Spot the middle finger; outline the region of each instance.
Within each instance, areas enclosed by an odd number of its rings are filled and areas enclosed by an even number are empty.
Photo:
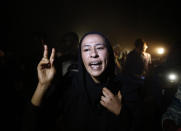
[[[48,49],[47,45],[44,45],[44,48],[43,59],[48,59]]]

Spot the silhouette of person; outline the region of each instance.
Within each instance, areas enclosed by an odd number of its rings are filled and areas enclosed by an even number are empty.
[[[74,32],[68,32],[64,34],[61,39],[60,43],[57,43],[60,45],[57,45],[58,49],[57,47],[56,58],[56,62],[55,64],[58,71],[61,76],[64,76],[70,68],[71,69],[75,69],[77,68],[76,65],[77,60],[78,56],[77,57],[78,51],[79,38],[78,35]]]
[[[125,72],[131,75],[138,77],[144,77],[149,70],[149,68],[151,64],[151,55],[148,53],[146,51],[148,47],[147,42],[145,42],[142,38],[141,40],[140,38],[135,41],[135,47],[132,51],[128,53],[127,58],[125,64]]]
[[[135,43],[135,48],[130,52],[128,54],[125,61],[125,65],[124,66],[123,71],[120,75],[120,80],[122,80],[124,93],[123,95],[126,102],[125,103],[127,109],[128,109],[130,116],[129,116],[131,121],[130,126],[132,131],[144,130],[144,102],[145,80],[146,72],[148,71],[148,67],[150,63],[151,65],[151,55],[148,53],[146,51],[148,47],[146,42],[142,39],[136,39],[134,45]]]

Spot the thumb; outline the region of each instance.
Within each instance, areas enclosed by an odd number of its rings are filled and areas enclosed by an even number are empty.
[[[121,100],[122,100],[122,96],[120,90],[117,95],[118,99]]]

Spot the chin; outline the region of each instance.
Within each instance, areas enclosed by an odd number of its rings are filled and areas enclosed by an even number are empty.
[[[91,72],[90,74],[91,76],[96,78],[100,77],[103,73],[102,71],[98,72]]]

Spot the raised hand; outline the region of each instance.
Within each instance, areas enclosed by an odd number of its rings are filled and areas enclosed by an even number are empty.
[[[37,67],[38,75],[39,82],[35,91],[32,97],[31,102],[34,106],[40,106],[40,105],[42,101],[42,99],[45,93],[54,77],[56,72],[55,68],[53,64],[55,55],[55,50],[53,47],[51,54],[50,59],[48,59],[48,49],[47,45],[44,45],[44,51],[42,60],[40,61]]]
[[[48,49],[47,45],[44,45],[44,50],[43,57],[39,63],[37,67],[38,74],[39,84],[46,86],[49,86],[54,77],[54,76],[56,72],[53,62],[54,62],[55,54],[55,49],[53,48],[49,59],[48,56]]]
[[[103,91],[103,96],[101,96],[101,100],[100,101],[101,105],[102,105],[110,111],[116,115],[119,115],[122,107],[122,102],[121,104],[122,98],[122,94],[121,96],[120,90],[117,95],[114,95],[109,89],[105,88],[103,88],[102,93]]]

